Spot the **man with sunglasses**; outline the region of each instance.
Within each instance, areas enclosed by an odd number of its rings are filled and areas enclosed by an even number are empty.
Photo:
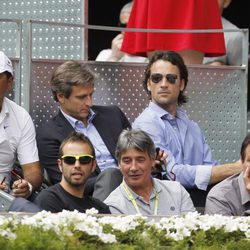
[[[56,212],[60,212],[63,210],[68,210],[72,211],[76,209],[81,212],[85,212],[86,209],[95,208],[100,212],[98,213],[106,214],[110,213],[108,206],[96,199],[89,196],[84,196],[84,191],[86,182],[90,175],[94,172],[96,167],[95,150],[91,142],[84,134],[76,132],[72,132],[62,143],[59,149],[59,159],[57,160],[58,166],[62,174],[62,178],[60,182],[41,191],[34,201],[38,206],[47,211]]]
[[[217,165],[216,161],[212,160],[212,155],[210,147],[205,143],[205,139],[201,130],[197,124],[189,119],[185,112],[180,106],[187,102],[187,98],[184,94],[188,79],[188,72],[183,60],[179,54],[173,51],[159,51],[154,54],[146,68],[143,85],[149,96],[150,100],[149,106],[136,118],[132,126],[143,130],[148,133],[153,140],[156,146],[168,153],[168,161],[167,165],[169,178],[179,181],[185,188],[197,188],[201,190],[206,190],[209,184],[214,184],[242,170],[242,165],[239,161],[235,163],[223,165]]]

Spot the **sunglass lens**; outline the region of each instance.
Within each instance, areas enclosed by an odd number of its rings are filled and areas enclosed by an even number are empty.
[[[79,159],[80,163],[83,164],[89,164],[91,162],[92,158],[89,156],[81,156]]]
[[[163,76],[162,74],[152,74],[151,77],[151,81],[154,83],[158,83],[162,80]]]
[[[177,75],[173,74],[168,74],[167,73],[166,78],[169,83],[175,84],[176,83]]]
[[[65,163],[70,165],[75,164],[76,159],[74,158],[76,157],[71,156],[67,156],[63,158],[63,159]]]

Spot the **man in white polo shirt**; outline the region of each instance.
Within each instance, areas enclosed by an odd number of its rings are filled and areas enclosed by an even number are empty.
[[[22,197],[26,198],[30,196],[33,191],[41,185],[43,177],[39,162],[38,153],[35,137],[35,128],[30,116],[26,110],[4,96],[12,87],[14,77],[12,64],[9,58],[0,50],[0,189],[10,192],[16,197]],[[15,180],[11,187],[11,173],[16,157],[20,164],[23,172],[23,179],[17,176],[17,180]]]

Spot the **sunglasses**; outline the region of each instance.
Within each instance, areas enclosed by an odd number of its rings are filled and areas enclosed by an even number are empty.
[[[86,154],[84,155],[64,155],[60,158],[67,164],[70,165],[75,164],[76,160],[79,160],[80,164],[89,164],[94,158],[94,156],[92,155]]]
[[[150,75],[150,79],[152,82],[157,84],[158,83],[163,80],[164,75],[163,75],[159,73],[155,73]],[[166,74],[165,77],[168,82],[172,84],[175,84],[178,77],[176,74]]]

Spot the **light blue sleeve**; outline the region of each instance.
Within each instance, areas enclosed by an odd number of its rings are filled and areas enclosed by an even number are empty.
[[[169,148],[167,148],[167,143],[163,140],[166,139],[163,121],[156,116],[145,119],[142,115],[140,118],[135,120],[135,121],[131,126],[136,129],[140,129],[146,132],[151,138],[154,142],[156,146],[161,148],[165,152],[168,154],[167,163],[167,173],[173,181],[176,176],[176,181],[180,182],[185,188],[194,188],[196,187],[202,190],[206,190],[210,180],[212,168],[212,165],[195,165],[181,164],[177,163]],[[148,116],[152,116],[153,115],[149,113]]]

